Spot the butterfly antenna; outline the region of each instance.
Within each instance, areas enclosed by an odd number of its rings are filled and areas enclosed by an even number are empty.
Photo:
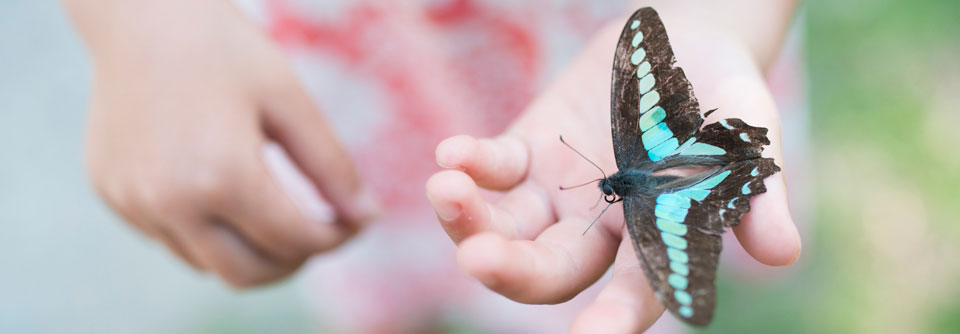
[[[608,204],[601,212],[591,223],[586,229],[583,233],[582,235],[585,235],[590,229],[609,208],[612,204],[613,203],[608,203]]]
[[[563,139],[562,134],[560,137],[560,141],[565,145],[591,164],[600,170],[602,174],[604,179],[606,178],[606,175],[604,171],[598,165],[593,162],[580,152],[574,148]]]
[[[714,109],[708,111],[704,113],[703,117],[705,118],[710,116],[713,113],[718,110],[718,108],[714,108]]]
[[[588,185],[594,182],[600,181],[603,179],[595,179],[578,185],[572,186],[566,186],[568,187],[560,186],[559,189],[562,190],[566,190],[581,187],[587,185]]]

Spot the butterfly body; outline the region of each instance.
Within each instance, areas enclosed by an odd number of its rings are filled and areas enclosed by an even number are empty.
[[[750,198],[766,191],[762,180],[780,170],[770,158],[761,157],[762,148],[770,143],[765,128],[753,127],[738,119],[725,119],[706,125],[692,88],[681,68],[674,66],[675,59],[662,22],[653,8],[642,8],[633,14],[623,29],[614,57],[611,102],[611,127],[618,172],[601,180],[599,185],[607,203],[623,202],[627,229],[648,280],[655,293],[670,312],[689,324],[705,326],[712,320],[715,302],[715,279],[724,228],[739,224],[741,216],[750,210]],[[660,171],[693,165],[705,170],[691,176],[661,175]]]
[[[650,169],[641,169],[631,168],[629,169],[623,169],[599,182],[599,186],[606,197],[612,200],[607,200],[608,203],[616,202],[623,198],[628,196],[651,197],[659,193],[662,186],[678,179],[680,177],[672,176],[652,175],[654,170]]]

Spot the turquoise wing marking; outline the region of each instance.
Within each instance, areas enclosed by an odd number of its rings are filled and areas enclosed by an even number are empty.
[[[682,155],[724,155],[727,153],[724,149],[708,144],[696,142],[689,147],[685,150],[679,153]]]
[[[652,149],[648,151],[648,157],[653,161],[659,161],[664,157],[670,155],[679,147],[678,141],[674,136],[661,143]]]
[[[674,248],[680,250],[685,250],[687,247],[687,241],[682,237],[678,236],[668,233],[661,233],[662,238],[665,244],[669,247]]]
[[[692,296],[687,292],[683,290],[676,290],[674,294],[677,301],[684,305],[690,305],[692,302]]]
[[[639,92],[640,94],[644,94],[648,92],[652,89],[655,84],[655,79],[653,75],[647,75],[640,79],[639,84]]]
[[[712,189],[716,186],[732,173],[729,170],[724,171],[697,183],[691,186],[690,189],[703,189],[708,190]]]
[[[659,204],[655,206],[655,216],[666,220],[678,222],[682,222],[685,218],[687,213],[687,209],[669,206]]]
[[[638,105],[638,109],[641,114],[646,112],[659,103],[660,99],[660,94],[655,90],[653,90],[643,95],[642,96],[639,101]]]
[[[631,42],[631,45],[634,47],[638,47],[641,42],[642,42],[643,38],[643,34],[641,31],[637,31],[637,32],[634,36]]]
[[[681,275],[677,273],[673,273],[668,276],[668,283],[676,289],[681,290],[685,290],[688,286],[688,281],[686,275]]]
[[[635,65],[639,65],[642,60],[646,57],[646,53],[644,49],[642,48],[638,48],[631,56],[631,63]]]
[[[687,228],[684,224],[662,219],[657,219],[656,224],[660,231],[676,235],[677,236],[684,236],[687,232]]]
[[[702,201],[709,195],[710,191],[707,189],[686,189],[676,192],[677,196],[678,195],[687,197],[698,201]]]
[[[657,124],[652,128],[643,133],[641,137],[643,142],[644,148],[649,151],[656,146],[673,137],[673,134],[665,123],[662,122]]]
[[[668,258],[672,261],[680,262],[685,264],[689,262],[689,258],[686,252],[672,248],[667,248],[667,252]]]
[[[686,290],[690,284],[687,277],[690,273],[689,267],[685,264],[689,261],[689,256],[686,252],[689,243],[684,237],[687,232],[687,226],[683,224],[693,199],[684,194],[689,194],[700,199],[700,194],[695,192],[680,193],[673,194],[662,194],[657,196],[654,211],[656,217],[658,217],[656,224],[661,233],[661,237],[666,249],[670,262],[669,266],[672,273],[667,278],[668,284],[674,288],[674,296],[686,309],[682,314],[687,317],[692,316],[693,310],[689,306],[694,298]],[[701,190],[708,194],[710,190]],[[699,182],[703,183],[708,180]]]
[[[673,272],[686,276],[690,275],[689,274],[689,268],[686,264],[678,262],[670,262],[670,268]]]
[[[657,197],[657,203],[681,208],[689,208],[691,204],[690,198],[681,195],[671,194],[662,194]]]
[[[642,78],[647,75],[650,71],[652,67],[650,63],[646,61],[645,61],[639,65],[638,66],[636,76],[637,74],[637,78]]]
[[[666,116],[666,112],[663,108],[658,106],[652,110],[644,114],[640,117],[639,124],[641,131],[646,131],[659,123],[664,120]]]

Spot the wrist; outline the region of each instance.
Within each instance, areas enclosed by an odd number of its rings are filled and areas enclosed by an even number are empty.
[[[120,0],[63,0],[76,28],[88,47],[95,61],[99,62],[103,58],[112,58],[130,56],[139,57],[174,52],[183,44],[190,43],[191,38],[195,40],[224,21],[221,17],[238,11],[229,0],[142,0],[138,1]]]
[[[778,57],[785,36],[794,18],[799,0],[730,0],[721,2],[705,1],[638,0],[630,1],[627,15],[642,7],[652,7],[656,9],[664,22],[671,37],[688,34],[709,35],[708,37],[743,46],[763,71]]]

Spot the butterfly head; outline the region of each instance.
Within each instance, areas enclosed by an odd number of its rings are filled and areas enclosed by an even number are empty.
[[[611,204],[619,201],[618,197],[619,197],[617,193],[611,183],[610,178],[605,178],[600,181],[598,185],[602,192],[604,201]]]
[[[609,184],[607,179],[604,179],[600,181],[599,186],[603,192],[604,196],[611,196],[615,195],[613,188],[610,184]]]

